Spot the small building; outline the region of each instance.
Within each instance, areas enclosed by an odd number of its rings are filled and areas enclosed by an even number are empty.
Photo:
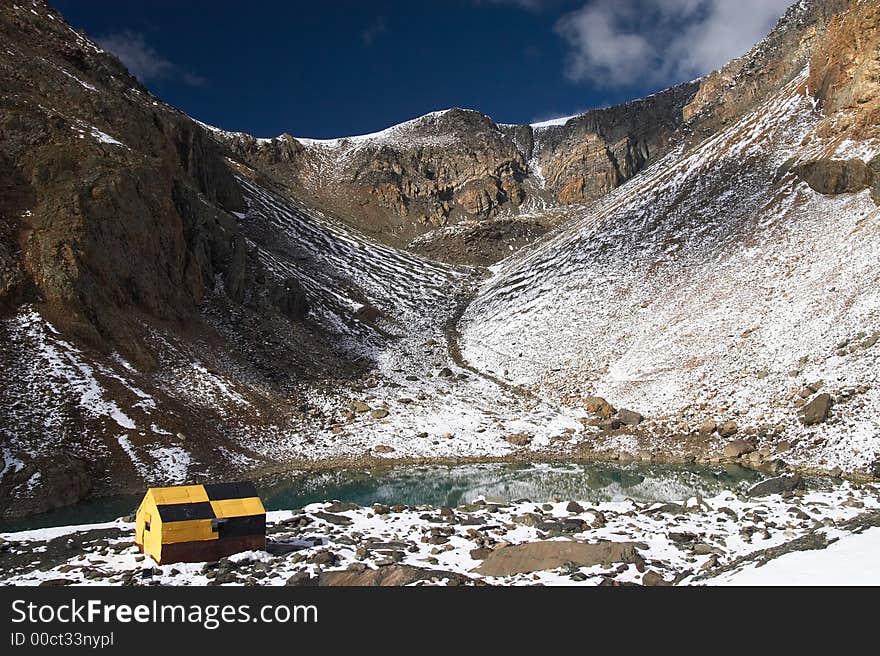
[[[265,509],[253,483],[249,482],[228,483],[149,488],[136,513],[135,542],[142,552],[151,556],[159,564],[179,562],[198,562],[215,561],[225,556],[248,550],[264,550],[266,546],[266,526]]]

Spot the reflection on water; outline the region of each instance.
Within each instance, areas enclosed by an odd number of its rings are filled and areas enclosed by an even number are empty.
[[[380,470],[342,471],[287,475],[283,479],[262,483],[262,493],[268,508],[299,508],[310,503],[333,499],[366,505],[376,502],[390,504],[455,506],[472,500],[482,495],[491,500],[511,501],[526,498],[535,502],[549,501],[554,498],[583,500],[589,502],[619,500],[627,497],[647,501],[678,501],[700,494],[708,496],[762,479],[762,474],[737,466],[721,467],[692,467],[661,465],[600,463],[568,463],[564,464],[488,464],[445,466],[399,467]]]
[[[442,466],[411,466],[364,470],[349,470],[287,474],[257,483],[267,510],[300,508],[314,502],[337,500],[366,505],[374,503],[413,505],[455,506],[483,496],[490,500],[512,501],[525,498],[535,502],[545,502],[555,498],[591,502],[620,500],[628,497],[645,501],[680,501],[696,495],[712,496],[726,489],[734,489],[760,480],[764,475],[735,465],[711,467],[604,463],[568,463],[564,464],[485,464]],[[0,533],[44,527],[102,522],[133,513],[141,498],[131,496],[121,496],[91,501],[22,520],[0,522]]]

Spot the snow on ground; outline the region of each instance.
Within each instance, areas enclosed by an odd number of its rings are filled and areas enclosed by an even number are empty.
[[[128,148],[123,143],[107,134],[101,131],[96,128],[92,127],[89,132],[93,137],[101,143],[120,146]]]
[[[501,504],[479,500],[452,508],[389,506],[360,507],[350,504],[313,503],[300,511],[268,512],[269,551],[239,553],[217,567],[198,563],[155,566],[132,545],[133,525],[120,521],[92,526],[64,527],[0,535],[6,541],[0,559],[0,583],[32,586],[49,580],[83,584],[151,584],[174,585],[238,584],[282,585],[295,576],[320,577],[331,572],[360,572],[402,565],[435,571],[419,584],[482,581],[496,585],[593,585],[613,583],[648,583],[651,576],[662,582],[790,584],[795,573],[811,566],[810,577],[795,580],[806,583],[848,583],[859,566],[867,577],[876,575],[871,556],[879,544],[877,527],[859,536],[850,534],[859,521],[874,522],[880,505],[880,491],[874,486],[854,487],[847,483],[821,490],[755,499],[730,490],[709,498],[693,498],[674,504],[625,500],[593,504],[583,501],[571,506],[565,499],[546,503],[521,502]],[[605,542],[629,543],[635,550],[628,557],[599,564],[548,564],[534,558],[518,573],[491,576],[475,571],[494,552],[509,546],[550,540],[564,546],[569,540],[593,544]],[[843,538],[825,550],[784,554],[760,568],[749,568],[749,561],[820,532]],[[732,561],[747,563],[737,574],[724,571]],[[36,566],[29,554],[42,553]]]
[[[782,428],[780,437],[797,445],[788,458],[801,464],[850,470],[869,466],[880,454],[880,349],[875,347],[880,327],[880,213],[867,192],[828,197],[816,193],[792,174],[779,173],[786,160],[816,154],[815,145],[801,146],[821,117],[802,90],[807,71],[753,113],[690,151],[673,153],[596,203],[555,234],[499,264],[463,317],[463,356],[478,368],[509,372],[509,381],[572,404],[589,393],[604,396],[616,407],[629,407],[671,425],[697,427],[705,419],[735,420],[741,426]],[[818,382],[839,402],[831,422],[806,430],[797,420],[799,392]]]
[[[710,585],[741,586],[772,585],[793,586],[880,586],[880,569],[877,565],[877,556],[880,551],[880,528],[873,527],[860,534],[843,535],[839,540],[823,550],[798,551],[786,554],[759,567],[750,566],[729,574],[725,574],[709,581]]]
[[[443,116],[449,109],[429,113],[373,133],[329,139],[316,139],[296,137],[299,142],[308,147],[340,148],[346,150],[352,147],[362,146],[366,144],[379,143],[409,147],[413,145],[427,145],[440,146],[447,145],[454,137],[447,135],[431,135],[429,130],[424,130],[424,125]]]
[[[530,124],[531,127],[535,129],[539,129],[557,126],[563,126],[572,119],[577,117],[577,115],[558,117]]]
[[[375,365],[374,384],[365,392],[341,388],[333,392],[305,390],[310,403],[330,414],[350,414],[338,431],[280,430],[242,436],[242,444],[273,457],[295,456],[315,460],[339,456],[380,455],[387,457],[452,457],[470,455],[506,455],[514,449],[503,436],[525,431],[534,436],[533,448],[546,447],[554,436],[583,429],[577,420],[584,412],[562,409],[557,405],[521,396],[456,364],[449,353],[449,337],[444,330],[458,306],[458,300],[474,278],[474,270],[439,263],[374,242],[314,210],[296,205],[243,180],[250,206],[241,224],[244,230],[264,230],[267,225],[279,237],[269,242],[250,239],[265,267],[280,279],[296,278],[308,295],[311,320],[337,336],[338,344],[358,359],[367,359]],[[348,407],[351,402],[367,403],[370,410],[388,413],[379,418],[366,411],[352,413]],[[366,307],[373,311],[372,318],[363,318]]]

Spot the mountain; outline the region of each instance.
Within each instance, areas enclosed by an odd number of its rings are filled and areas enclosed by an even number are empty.
[[[500,125],[477,111],[450,108],[368,135],[320,141],[284,136],[260,139],[203,125],[164,103],[46,3],[21,1],[0,6],[0,362],[1,514],[12,517],[150,484],[264,473],[283,468],[495,457],[580,456],[714,459],[734,436],[749,438],[755,464],[778,467],[776,452],[790,465],[871,476],[880,452],[878,226],[880,136],[877,132],[878,5],[858,0],[806,0],[791,7],[766,40],[718,72],[647,98],[544,125]],[[597,396],[646,418],[594,425]],[[738,426],[705,431],[707,421]]]

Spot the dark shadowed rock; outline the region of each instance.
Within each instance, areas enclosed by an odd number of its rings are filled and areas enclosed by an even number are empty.
[[[626,409],[622,409],[618,412],[617,417],[621,423],[626,425],[635,426],[639,424],[643,421],[643,417],[640,413]]]
[[[864,161],[857,159],[837,160],[823,159],[802,163],[792,168],[793,172],[808,184],[811,188],[820,193],[830,195],[859,192],[871,186],[873,179],[872,171]]]
[[[801,486],[802,480],[799,475],[794,474],[769,479],[756,484],[747,490],[747,494],[751,497],[762,497],[774,494],[780,494],[791,491]]]

